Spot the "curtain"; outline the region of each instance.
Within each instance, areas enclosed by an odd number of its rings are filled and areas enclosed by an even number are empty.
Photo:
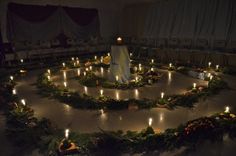
[[[164,38],[168,39],[172,38],[183,39],[189,39],[193,40],[202,39],[212,42],[215,40],[232,41],[236,41],[236,0],[170,0],[166,1],[162,0],[155,3],[152,3],[148,5],[136,5],[130,6],[124,9],[124,13],[123,17],[122,28],[123,35],[128,36],[132,36],[134,35],[140,38]],[[138,23],[142,23],[143,27],[138,26],[134,25],[139,21]],[[137,26],[139,29],[137,30]]]
[[[64,34],[67,38],[83,39],[87,39],[92,36],[99,36],[100,32],[98,12],[96,9],[73,8],[69,7],[51,6],[39,6],[10,3],[8,6],[7,17],[7,21],[8,27],[7,34],[9,41],[24,41],[37,42],[41,40],[48,41],[54,39],[58,37],[58,35]]]

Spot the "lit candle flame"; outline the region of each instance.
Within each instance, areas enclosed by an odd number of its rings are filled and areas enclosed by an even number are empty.
[[[84,86],[84,90],[85,94],[88,94],[88,90],[86,86]]]
[[[149,127],[151,127],[153,122],[153,119],[151,118],[149,118],[148,123]]]
[[[171,68],[172,67],[172,63],[169,63],[169,67]]]
[[[47,73],[50,74],[51,74],[51,73],[50,69],[47,69]]]
[[[208,62],[208,66],[211,67],[211,62]]]
[[[216,70],[220,69],[219,68],[219,65],[216,65]]]
[[[10,76],[10,80],[13,81],[14,77],[12,76]]]
[[[64,84],[64,87],[67,87],[67,82],[62,83]]]
[[[65,63],[63,61],[62,66],[65,67]]]
[[[102,88],[100,91],[100,96],[104,96],[103,95],[104,92]]]
[[[116,81],[120,80],[119,79],[119,76],[117,74],[116,76]]]
[[[196,83],[193,83],[193,89],[196,89]]]
[[[69,131],[70,133],[69,129],[66,129],[65,132],[65,138],[68,139],[69,137]]]
[[[154,59],[153,60],[152,58],[151,63],[154,63]]]
[[[16,89],[13,89],[12,92],[13,95],[16,95]]]
[[[230,112],[230,110],[229,106],[226,106],[225,109],[226,110],[223,112],[228,113]]]
[[[164,97],[164,92],[161,92],[161,99],[165,98]]]
[[[21,102],[25,107],[26,103],[25,99],[21,99]]]

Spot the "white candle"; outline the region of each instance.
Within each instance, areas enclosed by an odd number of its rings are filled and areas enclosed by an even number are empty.
[[[138,76],[135,76],[135,81],[138,82]]]
[[[135,97],[138,98],[139,94],[139,93],[138,89],[135,89]]]
[[[172,67],[172,63],[169,63],[169,67],[171,68]]]
[[[51,78],[49,74],[47,77],[50,82]]]
[[[152,73],[154,70],[154,68],[151,68]]]
[[[47,73],[50,74],[51,74],[51,70],[49,69],[47,69]]]
[[[211,81],[213,79],[213,75],[211,75],[210,78]]]
[[[76,61],[77,65],[81,64],[80,63],[79,60]]]
[[[116,82],[117,81],[119,80],[119,76],[117,74],[115,78],[116,78]]]
[[[151,63],[154,63],[154,59],[153,60],[152,58]]]
[[[216,65],[216,70],[220,69],[219,68],[219,65]]]
[[[84,76],[86,76],[86,71],[83,72]]]
[[[107,53],[108,56],[110,56],[110,53]]]
[[[211,65],[211,62],[208,62],[208,66],[210,69]]]
[[[134,54],[130,53],[130,57],[134,56],[132,55]]]
[[[65,63],[63,61],[62,66],[65,67]]]
[[[103,89],[100,89],[100,96],[103,96],[103,91],[104,93]]]
[[[230,110],[229,106],[226,106],[225,109],[226,110],[223,112],[228,113],[230,112]]]
[[[92,72],[92,66],[89,66],[89,68]]]
[[[20,62],[23,63],[25,61],[22,59],[20,59]]]
[[[67,87],[67,82],[62,83],[64,84],[64,87]]]
[[[153,121],[153,119],[151,118],[149,118],[148,123],[148,124],[151,128]]]
[[[193,83],[193,89],[196,89],[196,83]]]
[[[26,103],[25,99],[21,99],[21,102],[25,107]]]
[[[14,77],[12,76],[10,76],[10,80],[13,81]]]
[[[66,71],[63,71],[63,78],[66,79],[67,77]]]
[[[74,61],[74,57],[71,57],[71,60]]]
[[[80,69],[81,68],[78,68],[77,71],[77,75],[80,76],[80,72],[81,74]]]
[[[65,132],[65,138],[68,139],[69,137],[69,129],[66,129]]]
[[[97,60],[97,56],[95,54],[94,59]]]
[[[86,86],[84,86],[84,90],[85,94],[88,94],[88,90]]]
[[[161,92],[161,99],[165,98],[164,97],[164,92]]]
[[[12,92],[13,95],[16,95],[16,89],[13,89]]]
[[[103,67],[101,67],[100,69],[102,76],[104,72],[104,71]]]
[[[116,91],[116,99],[119,100],[120,98],[119,93],[120,92]]]

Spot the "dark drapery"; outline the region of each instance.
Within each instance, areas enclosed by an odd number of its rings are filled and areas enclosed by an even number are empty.
[[[63,8],[65,11],[73,21],[77,23],[78,25],[83,26],[87,25],[93,21],[94,19],[94,18],[98,17],[98,13],[97,9],[93,9],[77,8],[67,7],[63,7]]]
[[[81,39],[87,39],[93,36],[100,36],[100,27],[98,13],[97,9],[78,8],[55,6],[48,6],[50,5],[45,6],[27,5],[21,4],[11,3],[8,5],[7,18],[7,36],[9,41],[19,42],[23,42],[28,41],[36,43],[43,40],[48,41],[56,39],[59,35],[63,33],[66,37],[80,40]]]
[[[51,6],[49,5],[45,6],[27,5],[12,3],[11,2],[8,6],[8,11],[9,11],[17,15],[23,19],[28,21],[31,22],[38,22],[43,21],[53,14],[57,9],[59,7],[55,6]]]

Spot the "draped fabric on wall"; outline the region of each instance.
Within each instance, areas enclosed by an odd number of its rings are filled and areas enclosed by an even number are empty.
[[[54,39],[63,33],[66,37],[80,39],[87,39],[92,36],[99,36],[100,33],[98,11],[95,9],[73,8],[69,7],[52,6],[46,5],[48,6],[39,6],[18,4],[14,3],[10,3],[8,6],[7,17],[7,21],[8,27],[7,34],[9,41],[29,41],[36,42],[40,40],[46,41]]]
[[[127,36],[131,36],[135,35],[136,37],[145,38],[164,38],[168,39],[172,38],[183,39],[190,39],[195,40],[200,39],[204,39],[211,43],[215,40],[222,40],[227,42],[232,41],[236,41],[236,0],[170,0],[166,1],[162,0],[156,3],[147,5],[131,6],[124,9],[124,19],[122,29],[123,34]],[[138,29],[133,23],[143,23]],[[132,30],[131,27],[135,27]]]

